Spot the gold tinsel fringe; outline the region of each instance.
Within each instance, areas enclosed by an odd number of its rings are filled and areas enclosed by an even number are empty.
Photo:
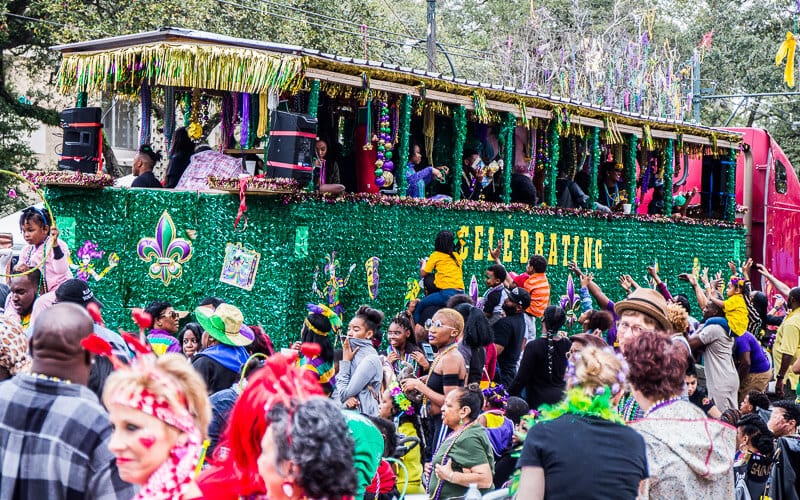
[[[61,93],[113,91],[119,92],[138,87],[142,79],[148,80],[151,85],[155,85],[265,94],[271,89],[293,92],[300,88],[303,80],[306,61],[301,56],[278,56],[255,50],[242,48],[230,48],[193,44],[178,44],[160,43],[156,44],[99,52],[64,55],[58,76],[58,86]]]

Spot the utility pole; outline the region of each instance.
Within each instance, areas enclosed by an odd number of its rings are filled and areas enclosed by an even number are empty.
[[[696,48],[693,57],[693,83],[692,87],[693,109],[693,119],[694,123],[699,124],[700,122],[700,113],[701,109],[700,96],[702,92],[700,85],[700,63]]]
[[[436,6],[436,0],[427,0],[427,67],[427,71],[432,73],[436,72],[436,18],[435,14]]]

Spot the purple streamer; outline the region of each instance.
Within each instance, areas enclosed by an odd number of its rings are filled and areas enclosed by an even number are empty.
[[[240,143],[243,150],[248,148],[249,125],[250,109],[250,96],[247,92],[242,94],[242,109],[241,128]]]

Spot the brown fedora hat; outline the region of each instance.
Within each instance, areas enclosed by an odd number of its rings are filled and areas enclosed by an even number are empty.
[[[673,328],[666,314],[667,306],[666,300],[658,291],[648,288],[638,288],[630,293],[626,299],[616,303],[615,310],[617,316],[621,316],[624,311],[636,311],[646,315],[656,321],[665,332],[672,332]]]

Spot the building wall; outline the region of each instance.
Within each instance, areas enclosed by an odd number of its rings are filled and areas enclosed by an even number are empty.
[[[673,292],[690,290],[675,278],[680,272],[691,272],[694,266],[708,266],[712,271],[726,269],[726,262],[744,257],[744,230],[738,228],[649,221],[633,217],[608,218],[598,213],[551,215],[454,209],[347,201],[332,203],[315,200],[287,203],[275,197],[248,195],[246,217],[235,230],[234,221],[240,204],[239,195],[124,189],[86,190],[53,189],[47,195],[65,240],[74,254],[89,239],[106,253],[92,262],[98,274],[106,267],[111,251],[119,255],[119,264],[100,281],[88,280],[105,306],[105,318],[110,326],[131,328],[129,308],[142,307],[155,299],[169,300],[177,309],[192,310],[203,297],[214,295],[241,307],[249,324],[262,324],[278,346],[297,338],[307,303],[325,301],[312,290],[317,269],[317,287],[325,289],[324,259],[335,250],[339,277],[344,279],[351,265],[355,267],[340,296],[346,322],[361,303],[382,309],[389,319],[404,307],[408,279],[419,278],[419,259],[430,255],[437,232],[442,229],[463,230],[466,242],[464,274],[466,285],[475,274],[482,294],[484,290],[483,272],[490,263],[488,252],[501,237],[505,241],[503,259],[510,270],[522,272],[529,256],[539,252],[549,259],[548,275],[552,286],[552,302],[566,293],[567,264],[571,259],[595,274],[595,281],[614,299],[623,298],[617,276],[627,272],[646,287],[646,267],[656,262]],[[181,265],[181,274],[172,278],[168,285],[149,273],[154,262],[145,262],[136,253],[142,238],[156,238],[156,227],[166,212],[174,223],[174,233],[163,223],[161,250],[168,264],[171,236],[191,241],[192,257]],[[253,288],[249,291],[219,281],[227,243],[242,243],[243,247],[261,253]],[[380,258],[378,296],[370,300],[366,263],[372,257]],[[173,256],[181,254],[172,244]]]

